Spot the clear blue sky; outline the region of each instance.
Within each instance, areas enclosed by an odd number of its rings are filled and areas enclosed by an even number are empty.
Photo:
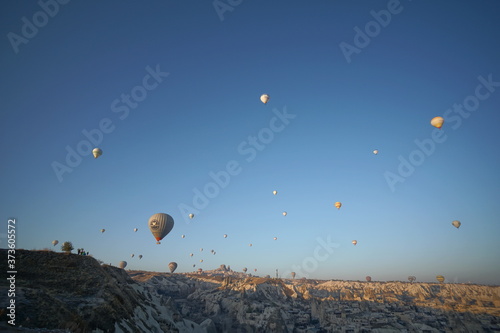
[[[500,284],[500,109],[500,3],[492,0],[478,2],[386,1],[221,1],[216,9],[211,1],[126,1],[88,2],[43,0],[39,3],[2,2],[0,82],[1,177],[0,181],[1,247],[6,247],[7,218],[17,217],[17,248],[52,249],[51,240],[69,241],[109,264],[126,260],[130,269],[168,271],[168,262],[177,261],[179,272],[229,265],[235,270],[257,268],[260,275],[297,271],[297,277],[340,279],[406,280],[412,274],[420,281],[434,281],[438,273],[449,281]],[[150,216],[163,211],[176,220],[172,232],[158,246],[146,225]],[[429,124],[434,116],[446,117],[441,131]],[[97,160],[88,152],[88,145],[100,147],[104,153]],[[83,130],[91,132],[98,144],[87,144]],[[209,193],[204,203],[195,196],[196,191]],[[266,92],[272,98],[265,105],[258,98]],[[67,147],[78,155],[67,162]],[[459,230],[450,225],[453,219],[462,221]],[[186,214],[191,209],[197,215],[190,221]],[[219,186],[209,174],[220,174]],[[343,202],[340,211],[333,206],[336,201]],[[222,177],[229,164],[232,174]]]

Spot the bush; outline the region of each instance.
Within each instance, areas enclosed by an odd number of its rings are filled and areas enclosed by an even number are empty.
[[[61,247],[61,250],[68,253],[68,254],[71,253],[71,252],[74,248],[71,242],[66,241],[66,242],[63,243]]]

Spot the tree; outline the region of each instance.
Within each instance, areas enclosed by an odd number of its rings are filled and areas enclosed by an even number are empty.
[[[71,242],[66,241],[66,242],[63,243],[61,247],[61,250],[69,254],[74,248]]]

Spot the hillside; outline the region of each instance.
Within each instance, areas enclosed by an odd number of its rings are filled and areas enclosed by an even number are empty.
[[[212,271],[188,274],[174,274],[124,270],[108,265],[102,265],[92,257],[43,251],[31,251],[17,250],[16,300],[16,325],[25,328],[38,328],[37,332],[267,332],[481,332],[500,331],[500,287],[463,284],[439,284],[429,283],[290,280],[255,277],[231,271],[222,266]],[[0,298],[0,319],[4,325],[8,319],[6,310],[8,299]],[[6,295],[9,287],[5,279],[0,285],[2,295]],[[0,255],[6,258],[6,250],[0,250]],[[0,269],[7,270],[3,261]]]

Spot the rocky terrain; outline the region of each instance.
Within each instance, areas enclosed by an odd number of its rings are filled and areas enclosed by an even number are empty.
[[[90,256],[69,255],[47,251],[17,251],[18,272],[16,279],[16,329],[34,332],[489,332],[500,331],[500,287],[463,284],[297,280],[262,278],[235,272],[224,266],[214,270],[189,274],[177,274],[131,271],[101,264]],[[7,299],[1,297],[0,302],[2,309],[0,331],[7,327]],[[2,296],[7,294],[9,285],[3,279],[0,285]],[[0,255],[6,257],[6,250],[0,250]]]

